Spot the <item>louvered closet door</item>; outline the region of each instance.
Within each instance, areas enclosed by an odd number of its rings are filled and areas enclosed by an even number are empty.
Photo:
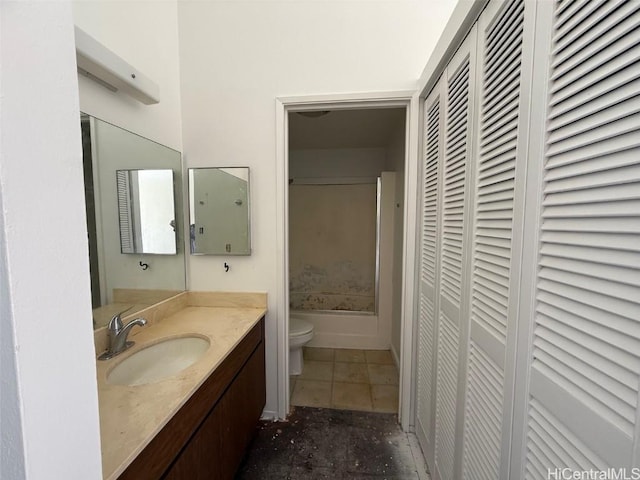
[[[639,465],[640,285],[640,2],[575,1],[555,4],[547,119],[546,154],[543,158],[538,252],[539,262],[536,282],[527,420],[525,474],[528,479],[547,478],[548,468],[567,467],[583,470]]]
[[[117,193],[118,205],[119,225],[121,248],[123,253],[135,253],[136,247],[134,240],[134,235],[135,227],[133,219],[133,207],[130,202],[131,198],[131,191],[130,178],[126,170],[116,170]]]
[[[420,270],[418,338],[418,363],[416,423],[417,434],[428,461],[433,465],[435,433],[434,429],[436,386],[436,348],[438,297],[437,273],[439,269],[438,251],[440,222],[438,216],[442,172],[444,109],[442,97],[442,83],[440,80],[424,103],[424,130],[422,176],[422,212]]]
[[[515,179],[525,175],[524,150],[526,133],[523,128],[527,105],[521,105],[521,90],[529,84],[522,81],[525,4],[523,0],[504,2],[492,1],[478,20],[478,83],[477,108],[479,113],[474,160],[475,168],[473,199],[474,218],[472,252],[470,327],[464,431],[463,479],[493,480],[507,477],[510,446],[515,344],[522,216],[514,217],[514,206],[521,208],[524,182]]]
[[[464,366],[466,362],[466,347],[468,331],[468,323],[464,321],[468,314],[467,301],[469,283],[467,266],[469,246],[468,231],[470,194],[468,169],[472,144],[471,129],[473,114],[472,94],[475,81],[475,26],[447,67],[445,75],[445,128],[440,213],[441,221],[439,254],[440,258],[439,267],[438,298],[437,357],[435,437],[435,456],[436,478],[449,479],[455,478],[455,469],[461,454],[462,417],[460,413],[464,397]]]

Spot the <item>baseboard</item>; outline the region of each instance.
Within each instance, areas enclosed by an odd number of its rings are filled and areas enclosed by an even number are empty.
[[[419,479],[420,480],[431,480],[430,474],[428,466],[426,462],[425,456],[420,445],[418,438],[415,433],[407,433],[408,438],[410,447],[414,460]]]
[[[437,470],[433,468],[435,465],[435,458],[432,457],[433,453],[433,446],[430,446],[427,439],[427,435],[423,428],[421,423],[416,418],[415,430],[415,434],[418,441],[418,445],[422,454],[428,470],[431,477],[431,480],[435,480],[441,478],[437,472]]]

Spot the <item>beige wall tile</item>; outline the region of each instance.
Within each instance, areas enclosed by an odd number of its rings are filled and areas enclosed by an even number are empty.
[[[145,304],[149,305],[160,302],[178,294],[182,293],[182,290],[161,290],[139,289],[129,289],[113,288],[113,303]]]
[[[188,291],[189,305],[192,306],[231,307],[246,308],[267,308],[267,294],[259,292],[202,292]]]

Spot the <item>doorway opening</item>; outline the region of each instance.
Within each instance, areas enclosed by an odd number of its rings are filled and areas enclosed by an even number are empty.
[[[280,311],[287,348],[287,373],[290,365],[302,369],[285,380],[285,405],[314,406],[399,413],[401,409],[402,371],[404,349],[405,297],[406,175],[410,97],[392,100],[372,102],[297,104],[283,102],[282,118],[285,131],[281,169],[284,194],[282,204],[283,264]],[[305,335],[300,365],[295,357],[296,335]]]

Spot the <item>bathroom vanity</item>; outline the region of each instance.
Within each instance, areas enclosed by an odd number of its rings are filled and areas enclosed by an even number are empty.
[[[108,479],[232,479],[252,438],[265,403],[264,322],[266,294],[234,294],[186,292],[137,314],[149,319],[150,326],[134,329],[130,337],[137,345],[112,360],[97,362],[103,465],[103,478]],[[116,367],[141,351],[157,344],[195,335],[208,341],[210,346],[192,365],[177,373],[162,379],[134,385],[114,384],[111,375]]]

